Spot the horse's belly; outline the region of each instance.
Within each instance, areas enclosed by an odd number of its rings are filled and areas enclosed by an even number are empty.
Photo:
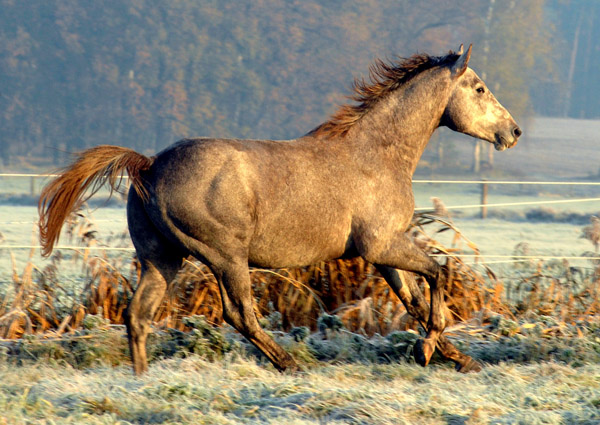
[[[308,229],[302,234],[272,234],[265,237],[256,237],[250,245],[249,256],[249,263],[254,266],[269,268],[278,268],[310,265],[319,262],[341,257],[348,251],[350,245],[349,238],[349,231],[336,233],[332,232],[317,233]]]

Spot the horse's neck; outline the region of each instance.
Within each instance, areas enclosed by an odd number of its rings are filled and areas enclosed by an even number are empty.
[[[363,118],[355,130],[354,140],[358,143],[370,145],[375,152],[379,152],[380,156],[379,160],[389,164],[401,172],[412,176],[419,160],[432,134],[439,125],[444,110],[449,98],[451,89],[451,83],[448,77],[441,72],[434,73],[430,75],[417,77],[393,93],[372,111]]]

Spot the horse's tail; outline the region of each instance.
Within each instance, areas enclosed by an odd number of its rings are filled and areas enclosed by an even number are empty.
[[[68,215],[95,193],[107,182],[112,192],[118,189],[122,181],[122,173],[126,170],[129,176],[130,182],[137,193],[142,199],[147,200],[148,192],[143,183],[140,172],[149,169],[154,160],[127,148],[117,146],[104,145],[91,148],[78,154],[75,162],[63,170],[60,176],[53,180],[45,186],[41,193],[38,205],[40,242],[42,247],[42,256],[49,256],[59,238],[62,226]],[[86,191],[91,188],[91,193],[84,198]]]

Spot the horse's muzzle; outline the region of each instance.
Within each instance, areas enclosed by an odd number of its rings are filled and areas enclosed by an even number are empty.
[[[497,133],[494,142],[494,146],[497,151],[502,151],[513,147],[517,144],[518,138],[522,135],[522,131],[516,124],[510,131],[509,135],[505,132],[501,133]]]

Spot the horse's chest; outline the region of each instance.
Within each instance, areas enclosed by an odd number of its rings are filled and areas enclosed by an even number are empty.
[[[386,233],[406,230],[411,221],[414,211],[414,197],[412,191],[399,189],[383,192],[375,199],[372,200],[362,211],[361,221],[371,227],[374,232],[382,232]]]

